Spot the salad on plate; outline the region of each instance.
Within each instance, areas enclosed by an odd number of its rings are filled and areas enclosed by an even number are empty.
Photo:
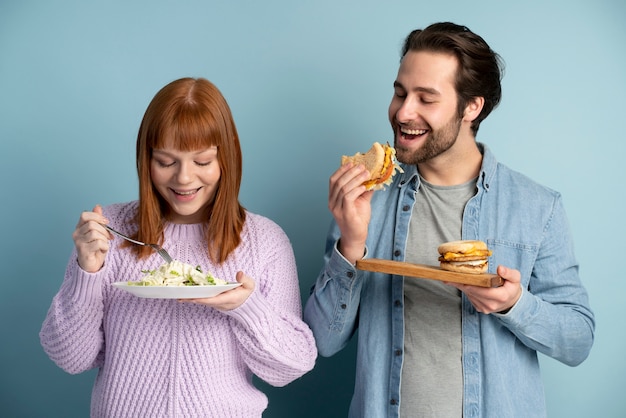
[[[172,262],[163,264],[159,268],[154,270],[142,271],[144,275],[140,281],[129,281],[127,285],[136,286],[204,286],[225,285],[229,283],[216,277],[208,272],[203,272],[200,266],[195,266],[174,259]]]

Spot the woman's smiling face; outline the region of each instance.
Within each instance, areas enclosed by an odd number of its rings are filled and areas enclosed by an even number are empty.
[[[221,175],[221,171],[217,156],[218,150],[216,146],[193,151],[182,151],[167,147],[153,150],[150,166],[151,178],[154,186],[169,206],[168,220],[175,223],[185,224],[206,222],[208,218],[208,211],[214,201]]]

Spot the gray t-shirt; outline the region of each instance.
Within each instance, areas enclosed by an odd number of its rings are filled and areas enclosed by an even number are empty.
[[[458,290],[439,281],[409,277],[404,278],[404,319],[405,323],[404,350],[401,385],[400,412],[401,417],[419,418],[424,417],[462,417],[463,378],[462,370],[461,319],[461,298]],[[406,262],[439,266],[437,247],[444,242],[461,239],[463,210],[467,202],[476,192],[475,180],[456,186],[437,186],[427,183],[422,179],[410,223],[406,251]]]

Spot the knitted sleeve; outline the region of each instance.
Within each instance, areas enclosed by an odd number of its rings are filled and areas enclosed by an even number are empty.
[[[40,339],[43,349],[58,366],[69,373],[76,374],[102,365],[104,357],[103,349],[104,345],[102,326],[102,320],[104,313],[102,291],[102,278],[106,273],[104,268],[99,272],[91,274],[84,271],[78,266],[75,249],[66,269],[64,280],[59,291],[54,297],[40,332]]]
[[[273,386],[283,386],[300,377],[313,368],[317,354],[315,342],[311,330],[301,319],[301,303],[295,258],[288,237],[277,225],[265,218],[249,218],[248,230],[244,238],[247,251],[253,254],[252,259],[259,260],[259,267],[253,269],[257,276],[252,276],[252,272],[243,271],[254,279],[256,283],[255,289],[246,302],[236,309],[225,313],[236,319],[233,331],[240,344],[240,349],[245,362],[254,374]]]
[[[44,350],[57,365],[68,373],[75,374],[94,368],[102,366],[104,362],[104,341],[103,320],[105,313],[105,288],[110,280],[109,276],[114,268],[113,263],[119,264],[119,260],[114,260],[109,251],[101,270],[95,273],[84,272],[78,264],[76,247],[74,247],[71,254],[60,289],[53,299],[40,331],[40,341]],[[135,209],[135,202],[124,204],[117,204],[104,208],[105,215],[117,223],[125,222]],[[126,259],[122,263],[130,263],[132,260]]]

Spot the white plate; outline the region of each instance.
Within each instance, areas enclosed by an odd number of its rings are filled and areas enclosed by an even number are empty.
[[[225,285],[188,286],[138,286],[130,285],[126,282],[116,282],[112,285],[126,291],[138,297],[144,298],[167,299],[182,299],[205,298],[214,296],[231,289],[238,287],[242,283],[233,283]]]

